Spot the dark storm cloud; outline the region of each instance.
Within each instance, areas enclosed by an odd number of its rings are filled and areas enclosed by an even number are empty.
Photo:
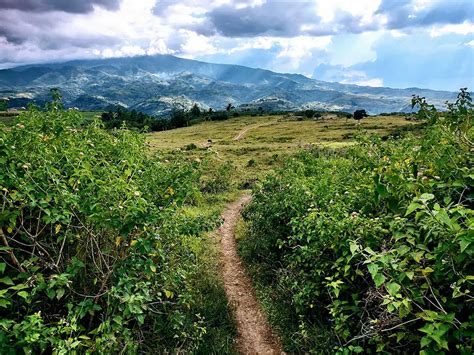
[[[90,47],[111,45],[119,43],[120,39],[114,37],[91,33],[69,36],[54,27],[61,19],[51,16],[40,18],[30,18],[29,22],[15,21],[7,21],[7,17],[0,13],[0,37],[4,37],[8,43],[19,45],[26,43],[34,44],[37,47],[44,50],[48,50],[71,47],[86,48]]]
[[[410,0],[383,0],[376,13],[386,15],[388,20],[387,27],[391,29],[402,29],[408,27],[421,27],[439,24],[459,24],[468,21],[474,22],[474,1],[470,0],[437,1],[418,11],[415,10],[415,4]]]
[[[117,10],[120,4],[120,0],[0,0],[0,10],[5,10],[10,9],[19,10],[25,12],[39,12],[60,11],[70,13],[88,13],[93,11],[94,6],[97,6],[105,8],[109,10]]]
[[[252,37],[264,35],[269,36],[289,37],[303,35],[321,36],[347,32],[356,33],[379,29],[379,23],[362,23],[362,16],[356,16],[343,10],[336,10],[332,23],[323,23],[317,12],[316,3],[312,1],[301,2],[269,0],[259,6],[247,7],[239,9],[231,5],[225,5],[214,9],[205,15],[208,20],[193,30],[205,35],[212,32],[228,37]]]
[[[227,37],[250,37],[262,35],[279,36],[285,37],[292,36],[299,34],[301,25],[311,23],[317,24],[320,20],[316,13],[316,10],[314,2],[272,1],[268,1],[260,6],[237,9],[231,5],[227,5],[216,8],[207,14],[208,24],[213,27],[216,32]]]

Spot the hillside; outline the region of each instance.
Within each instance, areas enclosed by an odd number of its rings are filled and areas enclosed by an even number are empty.
[[[342,110],[351,111],[362,108],[373,114],[384,112],[403,112],[411,110],[409,104],[412,94],[426,97],[439,107],[446,101],[455,98],[455,93],[414,88],[402,89],[380,88],[334,83],[310,79],[302,75],[276,73],[271,71],[246,67],[237,65],[215,64],[180,58],[168,55],[134,57],[91,60],[81,60],[59,63],[23,66],[10,69],[0,70],[0,95],[10,98],[10,107],[22,107],[32,100],[42,105],[49,97],[49,88],[59,87],[64,96],[64,101],[67,107],[77,107],[84,110],[102,110],[112,106],[119,105],[151,114],[160,115],[168,113],[172,107],[190,108],[196,102],[203,108],[222,109],[230,102],[242,110],[255,110],[260,107],[267,111],[290,111],[310,108],[322,110]]]

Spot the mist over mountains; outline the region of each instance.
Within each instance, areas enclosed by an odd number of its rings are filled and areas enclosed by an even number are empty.
[[[261,108],[266,111],[289,111],[307,109],[346,111],[352,112],[357,109],[365,109],[372,114],[387,112],[411,112],[410,99],[413,94],[423,96],[438,107],[443,107],[445,100],[453,100],[457,93],[416,88],[394,89],[382,87],[369,87],[314,80],[298,74],[286,74],[236,65],[215,64],[180,58],[169,55],[146,56],[90,60],[80,60],[58,63],[24,66],[8,69],[0,70],[0,97],[9,97],[11,107],[22,107],[33,101],[40,105],[49,99],[49,90],[55,86],[61,90],[66,107],[76,107],[82,110],[103,110],[118,105],[155,115],[167,114],[173,107],[188,109],[195,103],[204,109],[222,110],[230,103],[240,110]]]

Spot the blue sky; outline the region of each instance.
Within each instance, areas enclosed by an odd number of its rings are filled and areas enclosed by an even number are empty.
[[[299,73],[315,79],[374,86],[405,87],[421,87],[456,91],[461,87],[474,88],[474,0],[330,0],[299,1],[253,0],[246,1],[230,0],[67,0],[0,0],[0,69],[24,64],[75,59],[129,56],[149,54],[172,54],[182,57],[213,62],[239,64],[282,72]]]

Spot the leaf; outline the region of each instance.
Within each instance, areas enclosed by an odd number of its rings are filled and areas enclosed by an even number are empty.
[[[405,216],[407,216],[416,210],[422,207],[423,206],[416,202],[412,202],[408,207],[406,211]]]
[[[28,292],[24,291],[20,291],[19,293],[18,291],[18,295],[23,298],[25,299],[28,298],[29,295]]]
[[[419,198],[422,202],[426,202],[434,199],[436,197],[433,194],[429,193],[426,193],[422,194]]]
[[[12,233],[13,232],[13,228],[12,227],[8,227],[7,229],[7,233]]]
[[[116,247],[119,247],[123,239],[122,237],[118,236],[117,238],[116,236],[115,243]]]
[[[59,288],[56,292],[56,297],[58,300],[62,298],[62,297],[65,293],[65,289],[61,288],[60,290]]]
[[[0,263],[0,273],[3,273],[4,272],[6,267],[6,263]]]
[[[154,273],[156,273],[157,270],[155,265],[151,264],[153,265],[150,265],[150,270]]]
[[[9,289],[16,290],[20,290],[28,288],[29,287],[25,284],[21,283],[22,284],[18,284],[9,288]]]
[[[426,275],[433,272],[434,271],[431,267],[427,267],[423,269],[421,269],[421,272],[424,274],[422,275]]]
[[[12,303],[8,300],[4,299],[0,299],[0,307],[7,308],[7,306],[11,304]]]
[[[431,340],[428,336],[424,336],[426,337],[421,338],[420,344],[421,348],[428,346],[431,342]]]
[[[354,255],[359,249],[359,247],[357,243],[351,241],[350,244],[350,250],[352,255]]]
[[[14,283],[11,279],[10,277],[6,276],[0,279],[0,283],[3,283],[7,285],[14,285]]]
[[[385,281],[386,279],[384,275],[380,273],[377,273],[374,277],[373,275],[373,279],[377,288],[381,286]]]
[[[379,269],[378,265],[374,263],[372,263],[367,265],[368,270],[372,277],[374,277],[377,273]]]
[[[61,229],[61,225],[60,224],[56,224],[55,229],[55,234],[58,234]]]
[[[427,334],[431,334],[434,330],[434,328],[433,324],[429,323],[427,324],[426,324],[422,327],[418,329],[418,330]]]
[[[389,283],[388,282],[385,286],[390,294],[391,295],[394,297],[396,296],[401,288],[402,287],[398,284],[393,282]]]
[[[406,271],[405,274],[408,278],[408,279],[412,280],[414,276],[414,272],[412,271]]]
[[[137,242],[137,240],[133,239],[135,240],[133,240],[130,242],[130,246],[134,246]]]
[[[165,289],[164,291],[167,298],[173,298],[174,295],[173,292]]]
[[[459,237],[459,240],[460,250],[462,254],[471,243],[471,239],[469,238],[468,240],[468,236],[461,236],[463,237]]]

